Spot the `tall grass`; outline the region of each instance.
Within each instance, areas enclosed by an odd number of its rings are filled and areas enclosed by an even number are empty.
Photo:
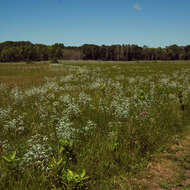
[[[179,135],[189,115],[190,97],[190,66],[187,62],[177,63],[116,63],[94,62],[90,63],[74,62],[63,62],[59,65],[39,64],[16,64],[0,65],[0,124],[1,128],[0,139],[0,189],[97,189],[120,189],[119,184],[115,181],[115,177],[122,175],[128,176],[137,173],[148,163],[153,153],[164,150],[168,144],[173,142]]]

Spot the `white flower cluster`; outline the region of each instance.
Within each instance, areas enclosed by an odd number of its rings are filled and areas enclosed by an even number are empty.
[[[91,98],[90,96],[83,92],[82,91],[79,95],[79,99],[78,102],[81,106],[82,105],[86,106],[90,104]]]
[[[24,125],[23,116],[20,116],[20,115],[16,118],[14,118],[11,120],[6,121],[3,127],[4,127],[4,130],[10,133],[11,132],[17,133],[18,134],[22,134],[24,131],[25,130]]]
[[[114,114],[115,118],[120,119],[127,119],[129,114],[130,108],[130,103],[129,98],[123,97],[115,97],[111,104],[111,108],[113,111],[113,116]]]
[[[24,96],[23,92],[16,87],[17,88],[13,88],[10,92],[10,95],[15,99],[15,103],[19,102],[23,100]]]
[[[8,152],[11,150],[11,147],[7,139],[5,140],[0,140],[0,143],[1,151],[5,152],[3,151]]]
[[[103,98],[99,98],[99,110],[100,110],[106,114],[106,113],[110,113],[110,109],[106,103],[105,102]]]
[[[96,126],[96,123],[90,120],[88,120],[85,127],[84,126],[84,131],[87,132],[88,132],[96,128],[97,124]]]
[[[74,77],[72,73],[71,75],[66,75],[68,76],[61,77],[60,82],[64,83],[68,82],[73,81]]]
[[[7,118],[11,112],[12,110],[10,107],[6,109],[0,108],[0,120],[4,120],[7,119]]]
[[[46,136],[42,136],[38,134],[33,136],[26,142],[27,148],[27,152],[23,155],[21,163],[22,168],[24,166],[36,166],[39,168],[45,169],[44,168],[49,161],[52,155],[53,155],[51,146],[46,142],[48,142],[48,138]]]
[[[71,104],[68,104],[66,108],[63,113],[63,114],[68,116],[70,118],[77,118],[80,114],[81,111],[80,110],[78,105],[74,103],[69,103]]]
[[[68,95],[62,95],[59,97],[59,101],[67,105],[68,104],[72,101],[72,97],[71,96],[67,94]]]
[[[47,93],[48,89],[43,87],[35,87],[25,90],[25,94],[28,96],[40,95],[41,96]]]
[[[76,129],[72,128],[73,123],[71,122],[67,116],[63,116],[61,120],[60,119],[56,126],[56,134],[58,138],[59,139],[70,140],[74,138],[77,131]]]

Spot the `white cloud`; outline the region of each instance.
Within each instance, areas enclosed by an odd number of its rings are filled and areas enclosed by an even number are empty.
[[[138,3],[137,3],[133,5],[134,6],[132,7],[138,11],[142,10],[142,8],[140,4]]]

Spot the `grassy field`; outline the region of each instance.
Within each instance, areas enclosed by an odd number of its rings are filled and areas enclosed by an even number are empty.
[[[78,61],[63,61],[59,64],[41,63],[26,64],[22,63],[0,63],[0,125],[1,129],[0,138],[0,189],[33,189],[98,190],[110,190],[147,189],[134,183],[130,185],[127,180],[139,173],[151,160],[153,154],[167,150],[168,146],[176,142],[184,130],[184,126],[189,123],[190,107],[190,62],[186,61],[178,62],[114,62],[90,61],[86,62]]]

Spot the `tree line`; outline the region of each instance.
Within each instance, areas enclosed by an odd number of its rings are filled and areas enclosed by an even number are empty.
[[[15,42],[8,41],[6,42],[0,43],[0,62],[7,62],[30,61],[35,61],[54,60],[58,60],[62,59],[69,60],[69,59],[76,60],[93,60],[116,61],[121,61],[144,60],[190,60],[190,45],[185,46],[181,46],[175,45],[167,46],[164,48],[159,47],[157,48],[151,48],[147,46],[141,47],[137,45],[109,45],[111,46],[104,45],[100,46],[91,44],[85,44],[79,47],[63,46],[65,45],[61,43],[57,43],[53,45],[35,44],[27,41]]]

